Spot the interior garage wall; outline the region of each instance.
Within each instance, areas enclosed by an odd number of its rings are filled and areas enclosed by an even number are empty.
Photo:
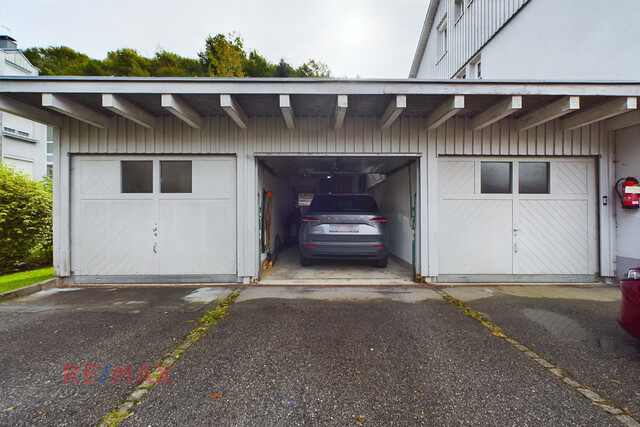
[[[415,162],[396,171],[380,183],[368,189],[368,193],[374,196],[382,213],[388,220],[387,227],[390,234],[390,252],[397,257],[410,264],[413,263],[412,247],[413,233],[410,221],[410,197],[416,194],[416,164]]]
[[[280,240],[283,245],[286,233],[285,223],[291,204],[291,189],[288,183],[287,176],[283,174],[273,175],[267,171],[260,165],[259,170],[258,177],[260,185],[267,191],[273,191],[272,197],[271,247],[272,252],[275,248],[276,236],[280,235]],[[266,253],[261,253],[261,260],[266,259]]]
[[[616,272],[619,278],[626,274],[630,267],[640,264],[640,243],[638,239],[640,227],[640,209],[621,209],[619,197],[615,202],[617,231],[616,236],[617,245]],[[616,180],[630,176],[640,179],[640,125],[618,131],[615,136]]]

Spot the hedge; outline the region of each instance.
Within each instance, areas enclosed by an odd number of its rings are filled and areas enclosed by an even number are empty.
[[[46,178],[41,181],[33,181],[28,177],[0,163],[0,273],[4,273],[17,270],[31,264],[50,263],[52,259],[52,226],[53,220],[52,197],[52,184],[50,179]]]

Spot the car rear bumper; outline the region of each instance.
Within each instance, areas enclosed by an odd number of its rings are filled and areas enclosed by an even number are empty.
[[[621,280],[621,304],[620,313],[618,319],[619,324],[632,336],[640,340],[640,280]]]
[[[381,259],[388,255],[388,245],[382,242],[341,242],[337,244],[333,242],[301,242],[300,247],[300,251],[301,255],[307,258],[338,258],[361,259]]]

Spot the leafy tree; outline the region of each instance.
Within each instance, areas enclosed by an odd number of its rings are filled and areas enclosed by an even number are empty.
[[[127,48],[108,52],[106,60],[96,60],[65,46],[41,48],[29,48],[24,51],[25,56],[41,71],[40,75],[93,76],[109,75],[114,76],[192,77],[203,76],[226,77],[331,77],[330,71],[327,65],[312,59],[295,69],[282,58],[277,65],[270,62],[253,49],[248,55],[244,50],[242,38],[234,32],[226,36],[222,34],[207,37],[204,50],[198,54],[198,59],[182,57],[171,52],[159,51],[151,59],[140,56],[136,50]]]
[[[218,34],[214,37],[208,36],[205,42],[205,50],[199,53],[200,62],[208,76],[221,77],[245,77],[242,67],[247,54],[243,51],[243,40],[237,35],[233,33],[229,35],[229,40],[224,34]]]
[[[116,51],[108,52],[107,58],[104,62],[107,71],[109,75],[118,76],[147,77],[151,75],[149,71],[151,67],[151,61],[148,59],[140,56],[135,49],[124,48]]]
[[[150,71],[152,76],[159,77],[195,77],[204,73],[200,62],[196,59],[182,57],[176,54],[164,51],[161,51],[156,53],[154,58],[151,60]]]
[[[258,54],[256,50],[252,50],[249,54],[243,63],[243,72],[249,77],[270,77],[274,75],[275,69],[275,65],[271,63],[265,58]]]
[[[5,165],[0,164],[0,273],[14,270],[24,264],[37,252],[45,253],[50,262],[52,251],[52,193],[51,182],[48,178],[42,181],[33,181],[27,176],[17,172]]]
[[[327,65],[321,62],[311,59],[296,70],[296,75],[300,77],[321,77],[326,78],[331,77],[330,69]]]

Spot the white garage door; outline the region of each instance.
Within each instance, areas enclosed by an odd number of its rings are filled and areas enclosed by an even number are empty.
[[[99,282],[111,283],[236,281],[236,263],[235,158],[206,156],[188,157],[146,156],[75,156],[72,160],[72,269],[77,281],[86,283]]]
[[[598,268],[595,180],[595,167],[592,158],[451,158],[439,160],[439,273],[444,280],[460,281],[507,280],[592,280]]]

